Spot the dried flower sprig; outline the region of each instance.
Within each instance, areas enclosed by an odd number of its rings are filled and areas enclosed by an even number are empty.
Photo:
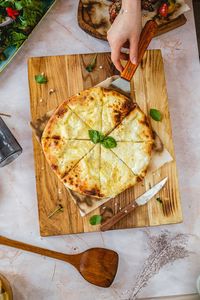
[[[141,290],[143,288],[147,285],[150,279],[161,270],[164,266],[177,260],[182,259],[188,257],[191,252],[187,249],[187,245],[189,236],[185,234],[179,233],[174,234],[167,231],[162,231],[160,235],[156,236],[151,234],[147,230],[148,244],[151,250],[151,253],[144,263],[143,267],[137,279],[134,287],[128,299],[130,300],[134,300],[138,294]]]

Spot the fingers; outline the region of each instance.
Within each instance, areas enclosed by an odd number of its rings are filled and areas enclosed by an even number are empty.
[[[121,47],[116,45],[112,46],[111,47],[111,59],[113,63],[117,69],[117,70],[121,72],[123,71],[123,67],[120,61],[121,55]]]
[[[132,63],[133,64],[137,64],[138,58],[138,45],[139,39],[131,39],[130,42],[130,59]]]

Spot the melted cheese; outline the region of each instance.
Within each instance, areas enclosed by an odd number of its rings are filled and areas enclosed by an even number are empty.
[[[51,120],[50,121],[45,129],[44,134],[43,132],[43,137],[53,137],[58,136],[62,139],[89,139],[88,130],[92,129],[87,125],[77,116],[72,111],[68,109],[65,113],[65,114],[61,116],[57,115]]]
[[[133,173],[112,151],[101,146],[100,178],[101,188],[101,193],[107,196],[113,197],[123,191],[129,187],[134,185],[137,181],[137,178]]]
[[[130,111],[133,105],[133,101],[128,98],[114,91],[106,90],[105,90],[103,99],[102,120],[102,130],[103,134],[106,134],[113,130],[123,119]]]
[[[91,89],[83,92],[76,96],[76,98],[72,98],[68,103],[68,105],[72,111],[73,111],[90,127],[95,130],[101,131],[102,115],[102,96],[103,96],[101,88],[93,88]]]
[[[151,130],[146,122],[146,118],[144,114],[139,108],[132,110],[123,120],[121,124],[120,124],[114,129],[110,135],[118,141],[131,141],[136,142],[147,141],[151,141],[152,139],[152,135]]]
[[[113,152],[131,169],[133,173],[140,176],[144,176],[147,168],[149,164],[151,156],[151,152],[152,144],[151,142],[144,143],[146,142],[137,143],[129,142],[117,142],[117,147],[112,149]]]
[[[100,144],[96,144],[93,149],[85,156],[79,162],[68,174],[63,180],[64,184],[69,188],[80,193],[82,193],[88,195],[96,196],[98,197],[100,193],[100,180],[99,176],[100,166]]]
[[[43,148],[45,152],[46,157],[52,167],[61,177],[74,167],[77,162],[82,159],[82,157],[86,155],[94,146],[94,144],[90,141],[68,140],[43,139],[42,142]]]

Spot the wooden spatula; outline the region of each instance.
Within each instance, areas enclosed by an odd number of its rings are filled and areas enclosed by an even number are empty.
[[[98,286],[103,287],[109,287],[112,283],[115,277],[117,271],[118,265],[118,254],[112,250],[107,249],[103,248],[92,248],[85,251],[81,253],[72,255],[61,253],[31,245],[27,244],[17,241],[12,240],[2,236],[0,236],[0,244],[16,248],[46,256],[64,261],[72,265],[76,268],[86,281]]]

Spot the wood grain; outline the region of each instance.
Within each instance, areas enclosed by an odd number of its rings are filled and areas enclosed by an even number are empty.
[[[91,74],[84,69],[93,58],[95,54],[61,56],[53,57],[29,58],[28,67],[30,90],[30,101],[32,121],[43,115],[48,111],[54,108],[66,98],[82,90],[93,86],[114,74],[115,70],[111,62],[110,53],[100,53],[97,57],[97,66]],[[89,219],[92,215],[100,213],[101,208],[96,210],[89,215],[83,218],[80,215],[78,210],[64,186],[59,181],[45,161],[40,145],[33,136],[34,153],[39,216],[40,224],[40,232],[42,236],[98,231],[100,226],[93,226],[89,224]],[[172,163],[167,164],[135,187],[125,191],[114,199],[105,204],[115,213],[121,208],[129,203],[163,178],[167,176],[170,177],[166,186],[159,195],[163,200],[163,206],[153,198],[146,206],[140,207],[113,227],[113,229],[118,229],[165,224],[177,223],[182,221],[182,217],[177,175],[175,158]],[[141,64],[138,68],[131,83],[132,90],[135,89],[134,94],[139,105],[147,114],[150,108],[158,108],[163,114],[163,122],[158,122],[152,121],[152,126],[160,136],[166,147],[174,158],[174,153],[166,87],[162,57],[160,50],[147,51]],[[35,82],[34,75],[44,72],[48,78],[48,83],[45,85],[40,85]],[[57,214],[50,218],[47,217],[57,206],[59,203],[64,207],[64,211]],[[55,89],[55,93],[49,94],[51,88]]]
[[[78,8],[78,12],[77,17],[80,28],[92,36],[99,39],[106,40],[107,40],[107,35],[100,34],[95,28],[95,26],[88,21],[87,23],[86,18],[86,14],[82,3],[80,0]],[[158,26],[158,30],[156,35],[154,36],[158,36],[168,32],[177,28],[183,25],[187,22],[187,20],[184,14],[183,14],[178,17],[164,24]]]

